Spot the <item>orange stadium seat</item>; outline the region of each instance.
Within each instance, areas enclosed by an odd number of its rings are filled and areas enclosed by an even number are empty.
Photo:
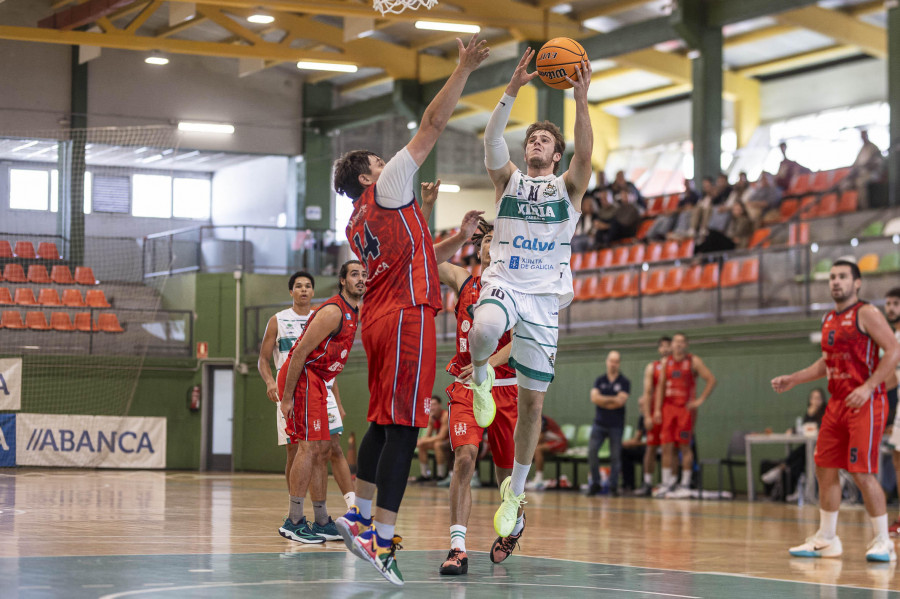
[[[844,167],[833,171],[833,174],[830,182],[832,186],[835,186],[841,182],[849,173],[851,169],[850,167]]]
[[[15,291],[15,304],[20,305],[29,306],[38,305],[38,303],[31,288],[17,288]]]
[[[650,229],[653,225],[653,219],[644,219],[641,223],[636,233],[635,237],[639,240],[643,240],[646,236]]]
[[[27,327],[32,330],[50,330],[50,327],[43,312],[37,311],[30,311],[25,313],[25,323]]]
[[[95,277],[91,267],[81,266],[77,266],[75,272],[75,282],[82,285],[95,285],[99,283]]]
[[[818,218],[822,218],[834,216],[838,210],[838,197],[836,193],[830,193],[823,195],[819,202],[815,217]]]
[[[643,262],[646,247],[642,244],[636,244],[629,247],[628,262],[630,264],[638,264]]]
[[[107,300],[103,291],[98,289],[86,290],[85,298],[85,302],[89,307],[102,308],[107,308],[111,307],[110,303]]]
[[[833,171],[820,171],[815,173],[810,184],[810,190],[814,192],[820,193],[828,189],[833,175]]]
[[[63,291],[62,302],[65,306],[72,307],[85,307],[85,302],[80,291],[76,289],[67,289]]]
[[[584,253],[572,253],[570,260],[570,268],[572,272],[576,272],[582,269],[584,260]]]
[[[813,195],[806,195],[801,201],[799,210],[800,218],[805,220],[811,218],[815,218],[817,210],[816,199],[817,201],[817,196]]]
[[[579,277],[575,277],[573,280],[573,301],[583,301],[584,299],[582,296],[582,290],[584,286],[585,278]]]
[[[800,203],[798,199],[787,199],[782,201],[779,210],[782,222],[789,220],[796,214],[799,209]]]
[[[0,305],[11,305],[14,303],[11,295],[9,289],[4,287],[0,287]]]
[[[61,284],[74,284],[75,282],[68,267],[64,265],[56,265],[51,267],[51,279],[54,283]]]
[[[583,253],[583,261],[582,268],[586,270],[592,270],[597,268],[599,260],[600,252],[598,251],[591,251]]]
[[[26,327],[19,312],[14,310],[4,310],[0,316],[0,327],[8,329],[25,329]]]
[[[62,304],[57,291],[51,288],[42,288],[39,290],[38,301],[39,304],[45,306],[61,306]]]
[[[86,332],[91,332],[92,328],[91,317],[91,313],[77,313],[75,316],[74,326],[77,331]]]
[[[647,200],[647,209],[646,214],[650,217],[654,217],[662,213],[663,208],[664,198],[662,197],[654,197]]]
[[[855,212],[858,208],[858,192],[855,190],[846,190],[843,194],[840,199],[837,211],[840,214]]]
[[[4,268],[3,276],[6,281],[14,283],[26,283],[27,281],[23,267],[19,264],[7,264]]]
[[[41,265],[32,265],[28,267],[28,272],[27,277],[29,282],[41,284],[48,284],[52,282],[45,266]]]
[[[121,326],[115,314],[111,313],[102,313],[98,315],[97,329],[103,332],[118,333],[124,332],[124,330]]]
[[[678,256],[679,250],[679,241],[668,241],[664,243],[662,253],[661,259],[667,261],[671,260],[675,260]]]
[[[664,203],[663,210],[664,213],[669,213],[673,212],[677,210],[678,204],[680,197],[678,194],[674,194],[667,197]]]
[[[719,283],[720,269],[718,263],[711,263],[705,265],[703,268],[703,272],[701,278],[700,289],[715,289]]]
[[[667,270],[662,289],[663,293],[675,293],[680,290],[684,277],[685,271],[685,267],[674,267]]]
[[[756,283],[759,279],[759,258],[751,258],[744,261],[741,265],[739,279],[740,277],[740,283],[745,284]]]
[[[735,260],[730,260],[725,262],[722,268],[721,281],[721,286],[725,288],[737,286],[741,283],[740,276],[740,263]]]
[[[14,256],[10,242],[6,240],[0,240],[0,258],[7,258],[5,259],[13,258]]]
[[[694,253],[694,239],[686,239],[679,243],[677,258],[680,259],[686,259],[692,257]]]
[[[30,259],[34,259],[37,257],[32,243],[28,241],[17,241],[15,245],[15,254],[17,258]]]
[[[788,230],[788,246],[804,245],[809,243],[810,231],[809,223],[790,223]]]
[[[629,248],[625,246],[616,247],[613,251],[613,257],[612,261],[611,266],[622,266],[628,263]]]
[[[660,260],[662,255],[663,245],[661,242],[656,242],[648,244],[645,254],[645,260],[648,262],[655,262]]]
[[[68,314],[64,312],[55,312],[51,313],[50,326],[53,330],[63,332],[74,331],[75,328]]]
[[[809,192],[811,178],[810,174],[799,174],[794,177],[785,195],[788,196],[799,196]]]
[[[686,292],[700,290],[701,278],[703,270],[703,266],[698,264],[690,267],[687,270],[684,274],[680,290]]]
[[[37,251],[37,256],[42,259],[47,260],[52,260],[57,261],[62,259],[55,243],[49,242],[40,242]]]
[[[769,246],[768,238],[771,236],[771,229],[767,227],[755,230],[749,242],[748,247],[752,249],[758,246],[762,246],[764,248]]]
[[[656,295],[662,293],[665,280],[666,271],[663,269],[657,269],[648,273],[644,273],[642,277],[642,293],[646,295]]]
[[[598,278],[596,275],[591,275],[585,278],[579,279],[582,283],[580,291],[580,294],[576,294],[576,300],[581,301],[588,301],[593,299],[597,296]]]
[[[601,300],[611,298],[615,277],[612,275],[603,275],[598,284],[595,298]]]
[[[877,271],[879,263],[879,254],[869,253],[860,258],[857,264],[861,273],[868,273]]]
[[[630,292],[632,275],[629,271],[615,275],[612,289],[610,295],[610,297],[618,299],[629,296]]]
[[[613,262],[614,254],[613,250],[609,249],[605,249],[597,251],[597,268],[607,268],[611,266]]]

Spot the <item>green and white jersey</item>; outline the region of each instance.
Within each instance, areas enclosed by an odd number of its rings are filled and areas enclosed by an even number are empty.
[[[571,254],[571,242],[580,214],[569,198],[562,176],[550,175],[532,178],[517,170],[511,177],[497,205],[497,217],[494,223],[493,240],[490,247],[491,263],[482,275],[483,286],[493,285],[529,294],[557,294],[561,308],[567,306],[573,298],[572,274],[569,265]]]
[[[277,326],[277,337],[273,354],[276,370],[280,370],[287,359],[288,354],[296,341],[301,335],[312,312],[305,315],[298,315],[291,307],[281,311],[276,314]]]

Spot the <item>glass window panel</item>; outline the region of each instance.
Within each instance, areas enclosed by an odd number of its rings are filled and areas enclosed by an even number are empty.
[[[136,174],[132,179],[132,215],[138,217],[172,218],[172,179],[168,176]]]
[[[49,199],[51,212],[58,212],[59,200],[59,180],[57,168],[50,171],[50,194]]]
[[[46,170],[16,169],[10,169],[10,208],[14,209],[37,210],[48,210],[50,189],[50,173]]]
[[[210,217],[211,183],[209,179],[183,178],[175,178],[173,188],[173,216],[179,218],[187,218],[208,220]]]

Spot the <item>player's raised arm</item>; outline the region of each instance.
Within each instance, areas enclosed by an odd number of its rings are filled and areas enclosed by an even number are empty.
[[[434,246],[436,260],[438,264],[448,261],[472,236],[478,227],[483,211],[471,210],[465,214],[460,226],[460,230],[452,236]]]
[[[458,37],[459,63],[445,84],[425,110],[418,131],[406,147],[416,164],[421,165],[433,148],[458,103],[468,77],[487,57],[490,51],[484,40],[479,41],[475,34],[466,46]]]
[[[273,315],[268,321],[261,346],[258,361],[258,370],[267,388],[267,396],[271,401],[276,402],[279,400],[277,388],[277,383],[272,373],[272,358],[277,336],[277,316]]]
[[[527,67],[535,53],[533,49],[528,48],[521,58],[503,95],[492,113],[484,132],[485,156],[485,163],[489,176],[494,184],[498,200],[516,167],[510,160],[509,150],[503,135],[509,120],[513,104],[520,89],[538,76],[538,72],[527,73]]]
[[[342,312],[336,305],[328,305],[319,309],[309,323],[298,341],[289,361],[282,368],[288,368],[282,400],[282,410],[287,420],[293,405],[293,401],[284,401],[291,400],[308,356],[329,334],[334,334],[340,329]]]
[[[573,87],[576,110],[574,129],[574,153],[568,169],[563,176],[565,181],[568,194],[576,209],[580,211],[580,202],[589,184],[592,171],[591,159],[593,148],[593,131],[588,109],[587,93],[589,88],[592,71],[589,61],[583,60],[581,65],[576,65],[577,81],[566,76],[566,79]]]

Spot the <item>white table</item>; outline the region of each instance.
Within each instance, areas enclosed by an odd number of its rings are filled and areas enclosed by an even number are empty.
[[[751,457],[751,447],[755,444],[783,444],[786,449],[786,453],[790,453],[791,445],[805,444],[806,452],[805,469],[806,479],[804,497],[807,503],[815,503],[816,481],[815,475],[814,452],[817,435],[813,435],[774,433],[770,434],[760,433],[752,433],[745,436],[745,442],[748,500],[755,501],[754,475],[753,464]]]

